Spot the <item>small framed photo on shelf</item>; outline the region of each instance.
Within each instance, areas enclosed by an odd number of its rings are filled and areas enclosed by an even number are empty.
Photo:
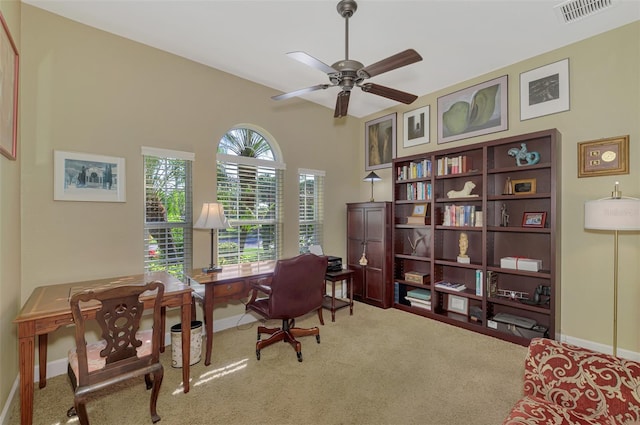
[[[536,194],[536,178],[531,178],[529,179],[521,179],[511,180],[512,188],[514,195],[521,195]]]
[[[404,126],[403,143],[403,148],[406,148],[430,142],[429,134],[430,130],[430,107],[428,104],[427,106],[403,113]]]
[[[468,315],[468,300],[466,297],[462,297],[450,294],[448,294],[447,311],[457,313],[464,315]]]
[[[428,204],[424,203],[422,204],[415,204],[411,215],[413,217],[425,217],[427,213],[428,208]]]
[[[578,178],[610,175],[625,174],[629,174],[629,135],[578,143]]]
[[[546,223],[546,219],[547,213],[545,212],[524,212],[522,222],[522,227],[540,228],[544,228]]]

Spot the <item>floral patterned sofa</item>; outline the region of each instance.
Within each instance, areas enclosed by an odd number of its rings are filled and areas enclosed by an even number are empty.
[[[536,338],[531,341],[525,363],[524,386],[524,395],[515,405],[502,425],[527,424],[581,425],[590,424],[626,425],[640,424],[640,363],[611,356],[580,347],[544,338]]]

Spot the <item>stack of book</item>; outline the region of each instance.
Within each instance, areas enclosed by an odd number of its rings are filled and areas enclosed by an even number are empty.
[[[465,285],[460,283],[455,283],[442,281],[435,284],[436,287],[453,291],[460,292],[464,291],[467,289]]]
[[[424,309],[431,310],[431,291],[427,289],[418,288],[411,290],[407,291],[407,296],[406,294],[405,299],[410,303],[411,307],[415,307]]]

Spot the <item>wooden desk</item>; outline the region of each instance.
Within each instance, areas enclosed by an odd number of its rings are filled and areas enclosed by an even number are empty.
[[[265,262],[247,263],[223,266],[221,272],[213,273],[203,273],[202,269],[194,269],[188,279],[194,287],[196,282],[204,286],[204,296],[202,300],[203,305],[206,336],[206,348],[205,365],[209,366],[211,362],[211,357],[213,337],[213,304],[226,303],[231,300],[240,300],[247,297],[251,286],[251,281],[272,276],[277,261],[263,261]],[[202,293],[196,289],[195,294]]]
[[[59,328],[73,323],[69,301],[70,295],[83,290],[137,284],[157,280],[164,283],[165,291],[162,303],[163,311],[168,307],[181,307],[181,323],[190,323],[191,313],[191,288],[165,272],[155,272],[146,274],[38,287],[33,292],[14,321],[18,327],[21,412],[21,425],[30,425],[33,419],[35,336],[39,335],[39,387],[43,388],[46,384],[47,339],[47,334]],[[182,332],[183,377],[184,393],[189,392],[190,326],[185,326]],[[94,318],[96,307],[83,310],[87,318]],[[152,308],[152,299],[145,300],[145,308]]]
[[[353,277],[354,271],[348,269],[334,272],[327,272],[325,276],[325,281],[331,281],[332,289],[331,297],[326,293],[323,300],[323,307],[329,309],[332,315],[332,322],[335,322],[335,312],[339,309],[348,306],[350,307],[350,315],[353,315]],[[341,282],[343,281],[347,281],[348,300],[341,299],[337,299],[335,295],[335,288],[336,282]]]

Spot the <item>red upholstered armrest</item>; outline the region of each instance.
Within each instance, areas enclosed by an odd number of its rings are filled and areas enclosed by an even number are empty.
[[[249,303],[253,302],[257,299],[258,293],[262,293],[270,296],[272,291],[270,286],[272,279],[271,277],[266,277],[255,280],[250,281],[251,288],[250,289],[251,294],[250,295],[250,299]]]
[[[640,420],[640,363],[615,357],[580,347],[544,338],[536,338],[531,341],[525,362],[524,391],[525,396],[539,398],[561,406],[579,415],[592,420],[622,424]]]

